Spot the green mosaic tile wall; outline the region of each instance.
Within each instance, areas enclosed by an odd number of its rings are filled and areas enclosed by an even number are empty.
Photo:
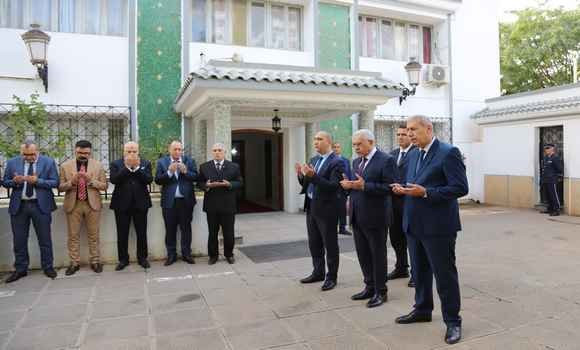
[[[320,67],[324,69],[350,69],[350,12],[349,7],[339,5],[323,3],[319,3],[319,57]],[[326,121],[320,122],[320,129],[329,132],[333,135],[334,140],[341,143],[343,150],[343,157],[352,158],[351,135],[352,137],[352,123],[349,115],[347,117]]]
[[[181,132],[181,123],[179,117],[173,110],[173,102],[181,84],[181,2],[174,0],[137,0],[137,111],[140,143],[144,146],[150,148],[164,148],[165,143],[171,139],[180,138]]]

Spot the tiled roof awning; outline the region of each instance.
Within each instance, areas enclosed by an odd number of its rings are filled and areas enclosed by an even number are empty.
[[[477,123],[482,124],[518,120],[549,116],[550,113],[556,114],[560,114],[568,112],[575,113],[580,109],[580,96],[571,96],[573,97],[545,100],[523,104],[515,104],[504,107],[492,108],[486,108],[472,115],[471,118]]]

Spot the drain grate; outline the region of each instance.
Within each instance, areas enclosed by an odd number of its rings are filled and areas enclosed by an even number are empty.
[[[247,246],[237,248],[254,263],[262,263],[310,257],[307,240],[300,240],[302,241],[297,241],[278,243]],[[341,253],[351,252],[355,251],[354,242],[352,237],[347,237],[343,238],[339,238],[339,245]]]

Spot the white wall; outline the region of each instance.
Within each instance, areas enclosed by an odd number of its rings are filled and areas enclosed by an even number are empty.
[[[129,105],[128,94],[128,39],[124,37],[48,32],[51,38],[48,50],[49,78],[49,85],[48,94],[44,94],[44,88],[40,80],[24,80],[0,78],[0,103],[12,103],[12,94],[21,97],[27,97],[34,92],[39,92],[42,101],[48,104],[102,105],[125,106]],[[25,30],[0,28],[0,76],[35,77],[36,69],[30,64],[28,53],[20,36]]]

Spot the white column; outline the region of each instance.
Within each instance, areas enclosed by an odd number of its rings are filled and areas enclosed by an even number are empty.
[[[360,112],[359,121],[359,129],[367,129],[374,133],[374,114],[375,116],[374,109],[372,110],[365,110]]]
[[[314,137],[317,132],[319,127],[318,123],[306,123],[305,126],[305,156],[307,161],[314,156],[315,152],[313,143]]]
[[[214,124],[213,131],[214,139],[214,143],[223,143],[226,148],[226,158],[231,161],[231,153],[230,155],[231,147],[231,106],[227,104],[221,103],[216,103],[213,107]]]
[[[207,120],[202,120],[196,119],[193,121],[194,127],[194,145],[193,154],[198,165],[206,161],[207,133]]]

